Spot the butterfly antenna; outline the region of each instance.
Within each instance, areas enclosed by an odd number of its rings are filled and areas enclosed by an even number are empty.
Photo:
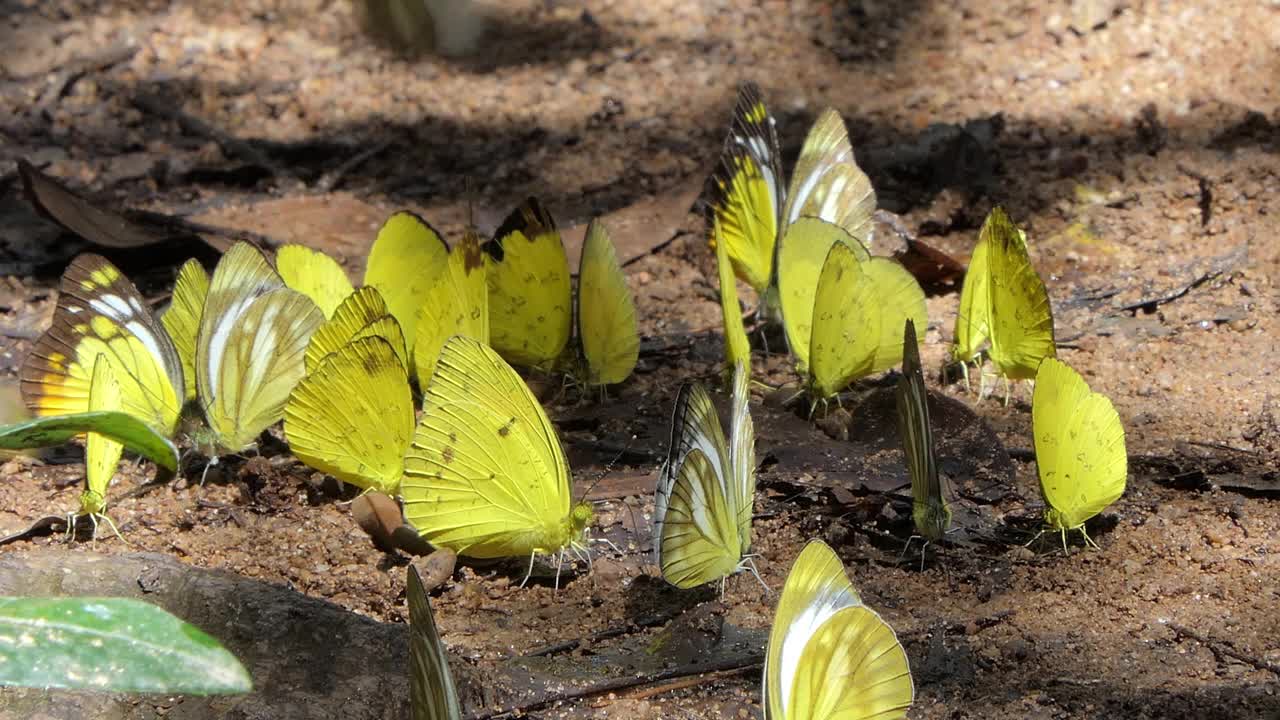
[[[600,474],[581,496],[579,502],[585,502],[587,497],[594,489],[608,474],[625,453],[629,451],[632,442],[637,439],[637,434],[632,434],[625,445],[617,453],[614,457],[605,467]]]

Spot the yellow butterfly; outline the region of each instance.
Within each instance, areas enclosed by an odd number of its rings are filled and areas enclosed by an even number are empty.
[[[172,295],[171,303],[161,316],[161,322],[171,338],[182,365],[185,384],[184,401],[194,400],[196,396],[195,346],[205,299],[208,291],[209,276],[198,260],[190,259],[180,268]]]
[[[780,250],[779,297],[787,343],[795,360],[797,371],[802,374],[807,373],[818,283],[832,247],[838,243],[848,248],[859,263],[864,263],[871,258],[864,245],[838,225],[813,217],[799,218],[789,229],[787,237]]]
[[[93,526],[93,535],[96,537],[99,519],[105,521],[115,534],[123,540],[113,521],[105,514],[106,504],[106,492],[118,466],[123,450],[122,444],[102,434],[91,432],[86,436],[85,451],[86,483],[79,499],[80,507],[78,513],[72,514],[68,521],[68,535],[74,535],[76,519],[81,516],[88,516]],[[111,411],[120,410],[124,399],[109,358],[106,354],[98,354],[93,366],[88,407],[90,411]]]
[[[990,357],[998,372],[1008,380],[1032,379],[1042,360],[1056,356],[1052,310],[1045,285],[1031,263],[1024,237],[999,207],[991,211],[981,232],[989,243],[987,252],[990,324]]]
[[[382,225],[368,255],[364,279],[364,285],[376,287],[382,294],[391,313],[401,326],[407,348],[414,348],[416,339],[415,317],[435,279],[444,269],[449,250],[439,233],[424,220],[411,212],[402,211],[394,214]]]
[[[439,635],[428,597],[416,567],[409,564],[406,594],[409,609],[410,651],[410,679],[411,709],[413,720],[462,720],[462,712],[456,687],[448,667],[447,654]]]
[[[588,224],[579,265],[577,304],[577,322],[586,384],[593,386],[621,383],[631,375],[638,361],[639,338],[634,301],[604,224],[597,217]]]
[[[282,418],[288,397],[305,372],[304,353],[312,334],[323,320],[323,313],[308,297],[287,287],[256,248],[244,242],[235,244],[220,260],[214,272],[205,301],[196,346],[197,394],[216,450],[237,453],[250,445],[262,431]]]
[[[826,544],[815,539],[807,544],[789,571],[774,618],[765,659],[762,700],[766,720],[884,720],[903,719],[915,696],[907,656],[891,627],[863,602],[845,574],[842,562]]]
[[[276,269],[287,286],[311,298],[323,313],[326,319],[330,319],[343,300],[350,296],[354,289],[346,273],[335,259],[324,253],[302,245],[288,244],[278,249],[276,256]]]
[[[507,217],[484,248],[487,254],[490,316],[490,338],[492,347],[514,364],[549,370],[558,362],[569,341],[572,326],[570,273],[561,238],[551,217],[535,198],[530,198]]]
[[[563,554],[566,548],[581,549],[584,532],[594,515],[588,503],[573,504],[570,470],[553,425],[520,376],[491,348],[471,338],[456,336],[445,344],[425,393],[422,417],[405,460],[405,475],[401,485],[405,517],[431,545],[453,549],[456,553],[478,559],[530,555],[530,572],[535,554]]]
[[[724,329],[725,349],[725,369],[730,375],[735,367],[741,366],[749,369],[751,360],[749,339],[746,333],[739,304],[735,276],[724,243],[719,241],[716,244],[716,252],[720,299]],[[719,238],[720,232],[718,221],[714,220],[716,237]]]
[[[416,343],[413,349],[413,360],[419,388],[425,390],[431,379],[441,350],[450,337],[457,335],[466,336],[487,344],[490,339],[489,294],[484,256],[478,236],[469,230],[450,252],[445,270],[436,278],[418,309],[415,322],[418,328]]]
[[[969,382],[968,369],[969,362],[980,364],[978,359],[990,337],[990,302],[988,249],[990,244],[990,234],[986,231],[989,223],[985,223],[974,249],[964,276],[954,334],[954,343],[951,349],[951,361],[961,365],[966,388]]]
[[[1065,552],[1067,530],[1079,530],[1086,543],[1097,547],[1085,531],[1085,522],[1102,511],[1122,495],[1127,480],[1127,457],[1124,428],[1110,400],[1102,394],[1093,392],[1077,372],[1064,363],[1048,357],[1042,362],[1036,375],[1032,404],[1033,433],[1041,491],[1046,505],[1044,516],[1047,529],[1060,532]]]
[[[917,533],[928,542],[939,542],[951,525],[952,514],[944,496],[942,482],[938,472],[928,408],[928,393],[923,374],[914,323],[909,318],[904,326],[902,374],[897,383],[896,396],[898,424],[911,481],[913,504],[912,516]]]
[[[552,218],[532,197],[510,214],[485,248],[488,255],[488,272],[491,344],[500,354],[516,364],[550,371],[562,363],[573,329],[572,291],[563,244]],[[579,286],[577,298],[578,337],[583,379],[589,385],[613,384],[625,380],[633,370],[638,357],[639,339],[633,300],[605,227],[596,219],[588,227],[579,268]]]
[[[137,418],[168,439],[174,435],[185,395],[183,364],[167,332],[146,307],[136,288],[114,265],[98,255],[86,254],[78,256],[64,272],[52,325],[38,339],[21,368],[21,392],[29,408],[38,416],[80,413],[88,411],[94,361],[103,354],[111,364],[121,392],[121,410]]]
[[[415,409],[407,372],[400,357],[387,341],[377,335],[354,340],[326,357],[302,379],[292,391],[285,409],[284,433],[294,454],[308,466],[363,489],[397,496],[404,468],[404,456],[414,433]]]
[[[875,196],[868,177],[858,168],[843,120],[835,110],[824,109],[808,133],[787,191],[783,193],[781,161],[775,121],[768,112],[755,85],[747,83],[740,88],[734,118],[713,184],[717,192],[712,206],[737,274],[760,294],[767,314],[776,314],[778,273],[785,270],[777,251],[791,224],[803,216],[813,216],[838,224],[861,241],[869,237],[871,216],[875,208]]]
[[[354,291],[339,304],[332,316],[315,330],[308,344],[305,354],[305,367],[308,374],[321,364],[324,359],[354,340],[367,337],[378,337],[386,341],[399,359],[402,367],[407,367],[408,355],[402,330],[398,322],[391,314],[380,292],[376,287],[366,286]]]
[[[806,377],[806,386],[813,402],[823,402],[837,394],[855,380],[882,372],[898,364],[903,356],[901,328],[908,318],[923,327],[927,322],[924,293],[913,276],[894,260],[882,257],[861,258],[858,251],[844,242],[834,242],[830,247],[815,288],[807,363],[801,353],[797,353],[797,367]],[[792,321],[787,319],[786,324],[791,333]]]
[[[705,388],[697,383],[685,383],[676,399],[668,456],[660,470],[655,497],[654,542],[656,561],[665,580],[678,587],[691,588],[723,578],[745,568],[755,569],[750,560],[751,526],[755,487],[754,429],[749,409],[749,369],[738,364],[734,374],[730,439],[726,442],[717,413]]]

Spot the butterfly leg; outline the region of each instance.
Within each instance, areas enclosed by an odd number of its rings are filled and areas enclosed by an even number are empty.
[[[1007,376],[1003,377],[1004,385],[1004,407],[1009,407],[1011,398],[1011,384]]]
[[[1067,529],[1063,528],[1060,532],[1064,554],[1065,555],[1069,556],[1069,551],[1067,541]]]
[[[73,540],[78,517],[77,513],[71,512],[67,514],[66,525],[66,531],[64,535],[64,541],[69,543]]]
[[[961,361],[960,364],[964,387],[967,394],[972,394],[972,390],[970,382],[968,363],[967,361]]]
[[[535,558],[537,554],[531,552],[530,557],[529,565],[525,576],[521,582],[519,587],[524,587],[527,583],[531,577]]]
[[[1023,547],[1028,547],[1034,543],[1047,531],[1043,528],[1033,536],[1028,542],[1023,545]]]
[[[1081,534],[1087,546],[1099,550],[1102,548],[1089,536],[1084,525],[1082,523],[1079,528]]]
[[[111,530],[116,537],[124,544],[129,545],[128,541],[124,539],[113,520],[107,514],[97,514],[90,517],[100,518]],[[97,530],[96,520],[95,522],[95,535]]]
[[[626,553],[612,541],[606,537],[602,537],[600,538],[592,538],[590,542],[598,542],[607,544],[612,550],[620,556],[625,556]]]
[[[748,569],[765,590],[766,594],[771,595],[772,591],[759,573],[754,561],[754,555],[743,558],[740,568]]]

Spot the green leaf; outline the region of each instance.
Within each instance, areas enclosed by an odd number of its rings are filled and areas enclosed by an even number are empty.
[[[159,434],[139,419],[122,412],[110,411],[97,411],[66,415],[42,417],[0,428],[0,449],[17,450],[60,445],[85,432],[96,432],[119,442],[127,449],[149,459],[169,471],[176,471],[179,457],[177,448],[171,441]]]
[[[0,598],[0,684],[42,688],[82,689],[127,692],[204,694],[243,693],[252,690],[252,680],[242,664],[212,637],[154,605],[126,598],[8,598]]]

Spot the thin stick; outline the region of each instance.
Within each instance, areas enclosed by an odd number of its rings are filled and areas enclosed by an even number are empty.
[[[699,675],[680,679],[627,693],[622,696],[627,699],[638,700],[644,699],[691,687],[695,687],[705,683],[735,676],[759,668],[759,663],[732,670],[706,673]]]
[[[1221,662],[1221,656],[1226,656],[1255,667],[1255,669],[1268,671],[1280,677],[1280,665],[1237,651],[1224,641],[1213,640],[1188,628],[1175,623],[1165,621],[1164,624],[1174,631],[1176,635],[1190,638],[1206,646]]]
[[[525,653],[520,657],[530,657],[551,655],[575,649],[585,643],[591,643],[632,633],[639,630],[661,625],[682,614],[685,610],[681,609],[676,611],[670,611],[637,619],[624,625],[606,629],[584,637],[543,646]]]
[[[763,652],[746,658],[735,658],[705,665],[686,665],[646,675],[619,678],[575,689],[523,705],[497,709],[467,716],[467,720],[493,720],[515,715],[522,715],[565,701],[585,698],[653,684],[677,678],[721,672],[748,670],[763,667]]]

